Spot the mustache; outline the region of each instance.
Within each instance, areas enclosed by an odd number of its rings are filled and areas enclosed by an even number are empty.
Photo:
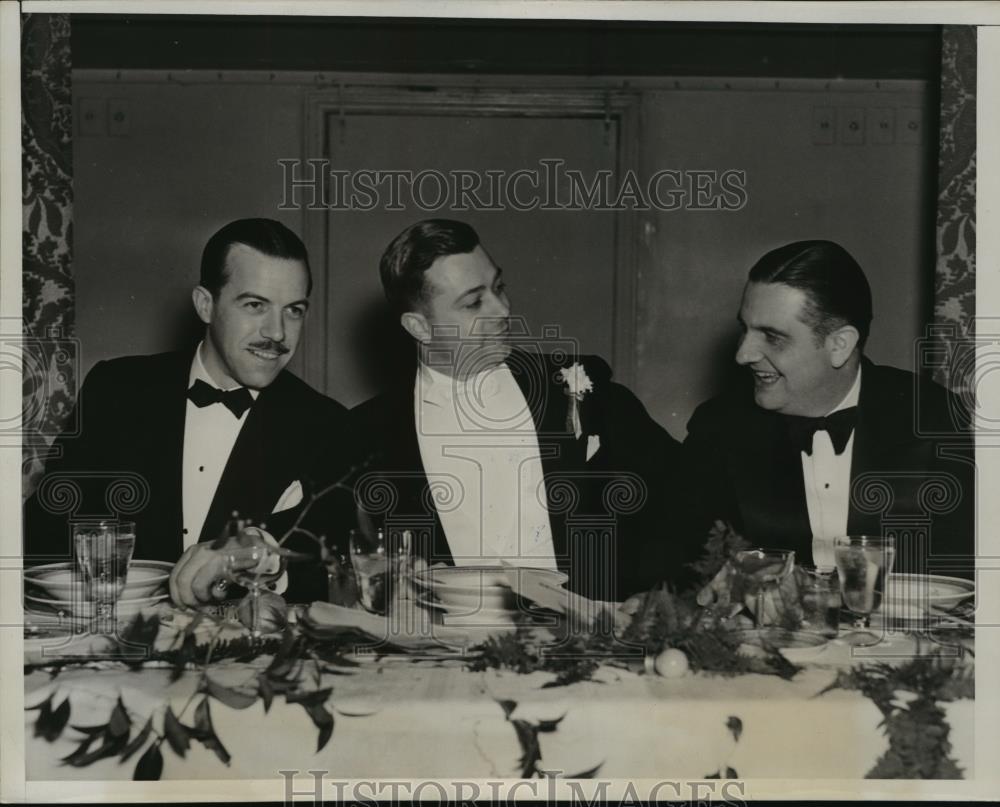
[[[274,352],[282,355],[290,352],[290,349],[282,343],[269,340],[265,340],[267,341],[252,343],[247,346],[254,349]]]

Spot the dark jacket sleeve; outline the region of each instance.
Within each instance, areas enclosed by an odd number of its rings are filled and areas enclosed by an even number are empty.
[[[346,409],[336,401],[311,390],[309,397],[303,400],[298,416],[304,418],[305,441],[302,447],[303,464],[300,475],[303,486],[303,500],[298,506],[269,517],[267,523],[268,531],[277,538],[289,533],[283,546],[311,558],[295,560],[289,567],[289,585],[285,595],[290,602],[309,602],[327,598],[326,572],[317,539],[328,547],[337,545],[346,552],[346,536],[352,525],[353,508],[350,490],[340,485],[350,475],[352,456],[349,445]]]
[[[728,473],[725,453],[726,439],[726,423],[732,416],[727,413],[721,399],[714,399],[700,404],[688,421],[687,436],[683,444],[683,465],[686,473],[681,485],[686,503],[685,510],[687,519],[683,544],[683,554],[686,565],[696,561],[703,555],[709,531],[716,521],[729,522],[739,533],[743,528],[735,493]]]
[[[625,472],[640,477],[643,485],[642,500],[637,508],[627,505],[623,513],[613,514],[622,531],[618,561],[620,567],[618,596],[623,598],[666,581],[679,589],[686,586],[688,574],[683,561],[683,540],[689,519],[683,486],[686,472],[681,444],[651,416],[644,405],[633,392],[623,385],[610,381],[610,368],[600,359],[589,356],[585,363],[588,374],[594,381],[596,393],[591,411],[584,410],[581,415],[586,431],[594,421],[601,440],[601,447],[594,459],[612,474]]]

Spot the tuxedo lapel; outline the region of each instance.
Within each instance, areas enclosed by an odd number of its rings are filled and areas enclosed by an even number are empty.
[[[543,469],[546,475],[564,470],[569,453],[575,442],[575,436],[568,429],[567,418],[569,399],[553,379],[554,370],[545,357],[515,350],[511,355],[507,363],[527,403],[532,416],[539,444]]]
[[[578,448],[578,443],[567,422],[569,399],[554,379],[555,369],[544,356],[523,351],[513,351],[507,363],[531,411],[539,447],[543,474],[548,486],[553,478],[563,478],[574,469],[579,470],[579,465],[573,463],[573,451]],[[550,508],[549,519],[554,551],[560,567],[565,571],[569,559],[565,519],[567,514],[563,512],[555,512]],[[574,483],[583,486],[583,479],[578,479]]]
[[[738,489],[736,493],[749,534],[769,536],[766,543],[777,548],[792,548],[800,550],[811,545],[812,532],[807,508],[800,452],[787,436],[781,416],[758,409],[754,404],[741,429],[733,435],[733,439],[744,444],[731,453],[732,476]]]
[[[234,510],[258,523],[265,521],[285,488],[294,478],[293,468],[297,452],[301,450],[301,440],[295,437],[294,412],[287,402],[284,387],[279,378],[270,386],[262,390],[250,410],[229,456],[204,523],[199,541],[213,540],[220,534]]]

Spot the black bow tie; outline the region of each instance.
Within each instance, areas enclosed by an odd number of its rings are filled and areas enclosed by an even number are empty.
[[[857,421],[857,406],[839,410],[827,416],[816,418],[793,416],[785,416],[786,425],[790,439],[802,451],[811,456],[813,435],[818,431],[826,431],[829,435],[836,454],[843,454]]]
[[[226,391],[221,390],[199,379],[193,383],[186,395],[199,409],[215,403],[221,403],[229,409],[235,417],[240,418],[246,410],[250,408],[253,402],[253,398],[248,388],[242,387]]]

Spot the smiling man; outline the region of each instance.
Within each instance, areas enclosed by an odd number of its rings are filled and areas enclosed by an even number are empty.
[[[691,539],[702,541],[713,518],[730,521],[753,545],[795,550],[800,563],[833,568],[832,540],[847,534],[891,532],[897,536],[896,571],[970,572],[973,554],[974,487],[967,412],[956,397],[941,387],[902,370],[873,364],[863,353],[872,320],[872,296],[863,270],[846,250],[831,241],[794,242],[765,254],[750,271],[738,315],[742,332],[735,360],[748,371],[753,388],[734,390],[700,406],[690,420],[685,448],[692,471],[692,497],[702,513]]]
[[[611,381],[611,369],[598,357],[566,355],[551,349],[519,332],[514,336],[505,273],[468,224],[434,218],[410,226],[392,241],[381,258],[380,273],[386,297],[416,348],[416,367],[391,389],[351,411],[351,431],[371,458],[370,472],[360,480],[355,497],[371,522],[391,532],[410,528],[418,551],[432,562],[468,565],[500,563],[562,569],[578,592],[603,600],[621,598],[671,576],[669,531],[665,517],[674,499],[680,445],[647,414],[641,402],[626,388]]]
[[[136,520],[136,557],[177,562],[170,584],[175,599],[188,606],[225,596],[224,554],[208,547],[224,530],[233,511],[259,523],[299,503],[303,483],[330,470],[339,452],[346,409],[312,389],[285,369],[297,349],[308,310],[311,276],[306,250],[300,239],[284,225],[269,219],[242,219],[226,225],[208,240],[202,255],[200,283],[192,292],[194,307],[205,328],[204,338],[195,349],[150,356],[126,357],[98,363],[89,373],[79,396],[80,436],[60,436],[39,487],[25,509],[25,551],[30,561],[72,558],[67,515],[114,517],[115,499],[106,493],[117,477],[141,490],[122,517]],[[64,513],[51,493],[63,479],[81,492],[75,513]],[[292,586],[304,598],[323,594],[318,578],[315,586]]]

